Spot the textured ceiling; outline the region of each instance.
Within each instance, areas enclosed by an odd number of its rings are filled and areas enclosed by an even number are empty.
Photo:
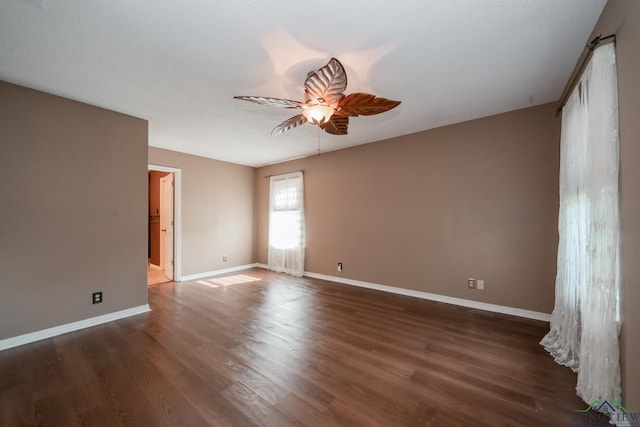
[[[319,143],[321,151],[330,151],[557,100],[605,4],[606,0],[387,0],[302,2],[298,0],[187,0],[183,1],[137,0],[0,0],[0,79],[149,120],[149,145],[252,166],[258,166],[316,153]],[[303,85],[307,72],[325,64],[332,55],[343,62],[349,79],[346,93],[361,91],[403,101],[399,107],[382,115],[352,118],[347,136],[331,136],[308,124],[273,138],[269,131],[296,112],[234,100],[233,95],[259,95],[304,100]]]

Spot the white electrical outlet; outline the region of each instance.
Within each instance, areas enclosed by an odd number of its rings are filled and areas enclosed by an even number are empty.
[[[227,262],[228,260],[228,258],[225,254],[223,257],[223,262]]]
[[[476,279],[476,288],[479,290],[484,290],[484,280],[482,280],[478,279],[477,281]]]

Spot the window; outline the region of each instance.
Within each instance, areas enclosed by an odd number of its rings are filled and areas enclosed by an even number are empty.
[[[301,171],[291,174],[272,176],[270,183],[269,243],[269,269],[279,272],[285,272],[299,277],[303,275],[304,269],[304,254],[305,244],[304,221],[304,196],[303,175]]]

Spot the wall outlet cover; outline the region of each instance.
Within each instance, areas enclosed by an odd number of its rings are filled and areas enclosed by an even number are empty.
[[[103,301],[103,299],[102,292],[94,292],[92,295],[92,304],[102,303]]]

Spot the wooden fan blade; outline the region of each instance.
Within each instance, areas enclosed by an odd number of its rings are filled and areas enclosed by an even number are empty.
[[[298,101],[276,98],[265,97],[251,96],[234,96],[235,99],[243,100],[254,103],[264,105],[268,105],[276,107],[289,108],[302,108],[302,103]]]
[[[365,93],[353,93],[342,98],[338,103],[337,114],[347,116],[373,115],[385,112],[398,106],[401,102],[388,99]]]
[[[332,104],[336,102],[342,97],[347,85],[347,77],[343,66],[336,58],[332,58],[327,64],[318,70],[310,72],[304,84],[306,93],[310,100],[321,103]]]
[[[348,126],[349,120],[347,116],[341,116],[333,115],[328,122],[318,125],[326,132],[335,135],[346,135]]]
[[[278,135],[307,122],[307,119],[301,114],[288,119],[272,130],[272,135],[274,136]]]

